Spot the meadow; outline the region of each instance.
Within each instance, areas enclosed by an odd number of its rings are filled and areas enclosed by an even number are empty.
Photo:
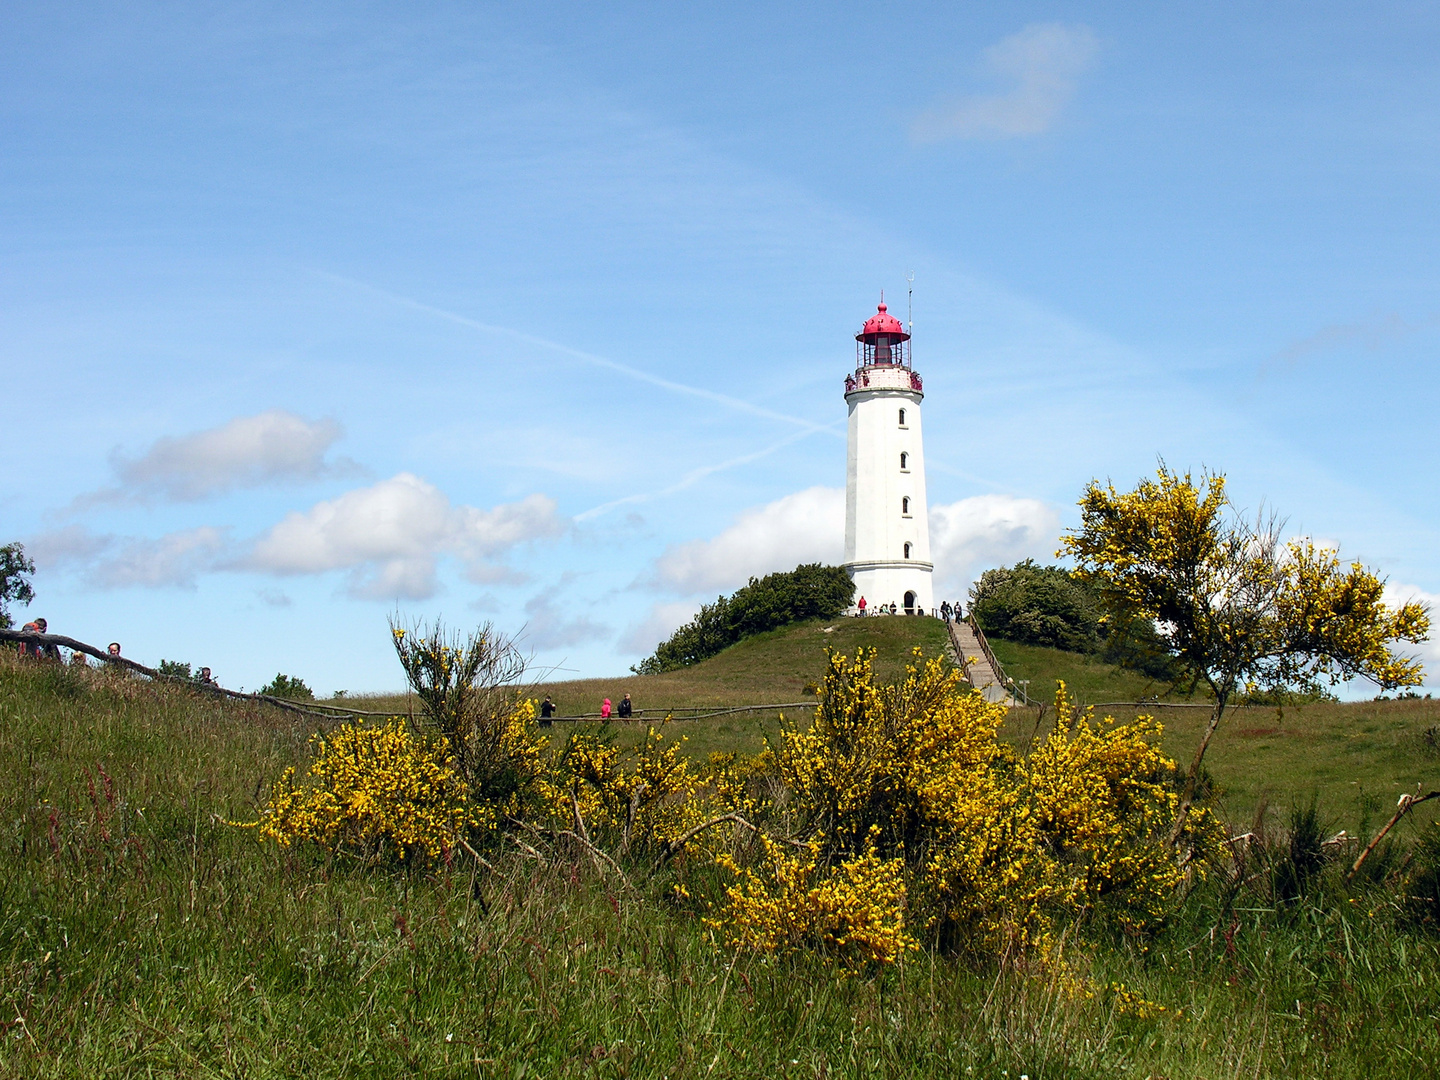
[[[1292,809],[1314,794],[1326,829],[1373,830],[1403,787],[1440,786],[1439,704],[1425,700],[1238,711],[1211,755],[1224,813],[1245,827],[1268,805],[1242,875],[1212,874],[1156,936],[1069,945],[1063,965],[967,964],[924,950],[881,972],[847,977],[814,956],[759,957],[725,950],[694,912],[674,904],[666,871],[627,863],[622,880],[577,849],[512,845],[424,868],[378,870],[308,850],[267,848],[232,823],[253,820],[269,783],[288,765],[304,766],[318,721],[170,686],[0,658],[0,795],[4,872],[0,877],[0,1074],[8,1076],[581,1076],[1390,1077],[1431,1075],[1440,1056],[1440,935],[1402,903],[1393,880],[1428,816],[1408,821],[1353,889],[1341,882],[1342,858],[1310,869],[1303,889],[1284,893]],[[590,683],[546,684],[565,711],[629,690],[643,707],[799,701],[824,666],[820,647],[874,642],[894,675],[923,620],[876,620],[775,631],[683,673]],[[773,717],[674,723],[697,755],[722,746],[757,747]],[[1164,709],[1169,753],[1185,753],[1202,710]],[[1021,749],[1045,720],[1039,710],[1013,710],[1005,736]],[[1020,655],[1001,658],[1034,680]]]

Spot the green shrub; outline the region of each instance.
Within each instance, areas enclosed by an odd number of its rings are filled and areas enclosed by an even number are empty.
[[[1317,797],[1313,796],[1307,805],[1298,805],[1292,808],[1290,816],[1290,833],[1287,845],[1274,866],[1274,895],[1278,902],[1293,902],[1304,895],[1310,883],[1324,867],[1327,857],[1324,845],[1327,829],[1319,814]]]
[[[744,638],[812,618],[833,618],[844,612],[854,596],[854,583],[843,568],[804,563],[794,570],[753,579],[730,597],[719,596],[714,603],[703,606],[698,614],[658,647],[653,655],[632,668],[637,674],[651,674],[677,669],[706,659]]]
[[[189,681],[193,681],[192,667],[190,663],[167,660],[162,658],[155,669],[162,676]]]
[[[304,681],[278,672],[274,679],[260,689],[259,693],[266,695],[287,699],[309,701],[314,699],[313,693]]]
[[[972,586],[970,592],[970,611],[986,633],[1013,641],[1077,652],[1095,652],[1100,646],[1100,612],[1089,589],[1060,567],[1039,565],[1029,558],[1013,567],[988,570]]]
[[[1059,566],[1041,566],[1028,558],[1012,567],[985,571],[970,589],[970,611],[987,635],[1010,641],[1100,656],[1104,661],[1158,679],[1175,680],[1177,672],[1168,646],[1150,620],[1138,619],[1123,623],[1102,617],[1102,610],[1090,586]]]

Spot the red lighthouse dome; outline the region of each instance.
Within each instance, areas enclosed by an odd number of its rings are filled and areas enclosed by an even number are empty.
[[[907,341],[910,335],[905,333],[901,322],[889,314],[887,306],[883,301],[878,306],[876,314],[866,321],[860,333],[856,335],[857,341],[874,343],[873,339],[880,335],[889,336],[892,340]]]
[[[866,321],[860,333],[856,335],[859,354],[859,366],[882,365],[899,365],[908,366],[910,361],[908,344],[910,337],[899,320],[888,313],[887,305],[882,300],[878,306],[876,314]]]

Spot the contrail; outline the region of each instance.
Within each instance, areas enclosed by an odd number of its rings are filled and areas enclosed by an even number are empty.
[[[806,419],[778,412],[717,392],[676,382],[628,365],[509,327],[487,323],[397,294],[391,293],[372,285],[323,270],[316,270],[318,275],[373,293],[399,305],[409,307],[482,332],[505,335],[669,391],[706,400],[749,414],[798,426],[810,433],[822,432],[844,437],[830,425],[822,425]]]
[[[815,432],[807,430],[795,433],[766,448],[716,464],[697,468],[686,474],[677,482],[664,488],[649,492],[635,494],[610,501],[576,515],[573,520],[577,522],[588,520],[617,507],[661,498],[687,488],[707,476],[760,459]],[[833,430],[826,428],[817,428],[822,431]]]

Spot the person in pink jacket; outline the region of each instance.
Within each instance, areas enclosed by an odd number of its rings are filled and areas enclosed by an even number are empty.
[[[600,714],[602,719],[606,719],[610,718],[612,711],[612,704],[609,698],[605,698],[601,707]]]

